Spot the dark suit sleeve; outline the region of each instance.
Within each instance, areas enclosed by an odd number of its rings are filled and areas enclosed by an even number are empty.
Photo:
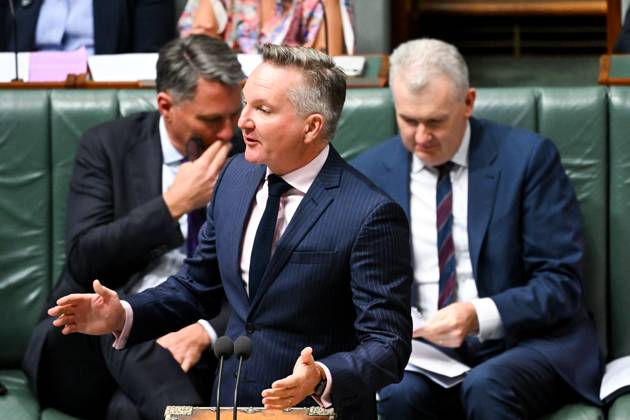
[[[549,140],[538,142],[531,155],[526,171],[523,175],[521,217],[520,225],[521,235],[521,244],[510,248],[521,250],[523,285],[510,288],[492,297],[500,313],[506,336],[518,339],[545,331],[554,326],[570,321],[582,307],[581,266],[583,257],[583,245],[581,235],[581,219],[574,191],[561,164],[558,152]]]
[[[133,274],[146,267],[147,263],[181,243],[182,239],[177,223],[172,219],[161,195],[134,207],[126,213],[120,209],[122,200],[128,199],[123,190],[132,186],[114,182],[114,174],[120,172],[125,157],[105,147],[100,137],[122,135],[105,129],[89,130],[82,138],[76,158],[74,171],[69,192],[66,227],[66,246],[68,269],[75,280],[90,290],[92,280],[97,278],[110,288],[119,288]]]
[[[133,52],[156,52],[166,43],[175,37],[175,13],[173,0],[137,0],[135,3],[135,9],[133,12]]]
[[[358,396],[372,395],[383,386],[400,380],[409,357],[411,346],[410,292],[412,275],[410,259],[409,232],[405,215],[399,205],[389,202],[375,208],[364,223],[351,253],[351,279],[352,297],[356,314],[354,326],[360,344],[351,351],[334,354],[319,360],[330,369],[333,382],[333,404],[337,409],[352,404]]]

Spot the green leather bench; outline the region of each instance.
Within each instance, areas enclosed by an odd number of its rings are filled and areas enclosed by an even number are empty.
[[[0,381],[10,388],[6,396],[0,396],[0,418],[61,420],[72,418],[53,409],[41,407],[28,389],[24,375],[20,370],[20,361],[30,332],[36,321],[45,299],[61,270],[64,258],[63,229],[68,185],[78,140],[81,134],[93,125],[141,110],[154,108],[155,92],[148,90],[82,90],[18,91],[0,90],[0,321]],[[586,300],[597,324],[600,344],[611,359],[630,354],[630,299],[630,284],[623,274],[630,272],[630,259],[625,256],[625,238],[630,238],[630,143],[625,140],[630,128],[630,88],[605,88],[596,86],[575,88],[503,88],[479,90],[475,115],[537,131],[554,140],[559,149],[566,169],[575,187],[583,215],[587,251],[585,285]],[[351,158],[366,148],[396,134],[396,122],[390,94],[387,89],[359,89],[349,91],[334,145],[347,158]],[[568,406],[548,417],[553,420],[576,419],[628,418],[630,411],[630,395],[616,400],[608,412],[583,404]]]

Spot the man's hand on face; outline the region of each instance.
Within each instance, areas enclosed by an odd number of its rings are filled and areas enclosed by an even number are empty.
[[[325,376],[323,369],[315,363],[311,347],[306,347],[302,351],[295,364],[294,369],[292,374],[280,380],[275,381],[269,389],[264,390],[261,394],[263,398],[262,403],[266,409],[283,409],[288,408],[300,403],[308,396],[312,394],[318,384]]]
[[[97,279],[93,281],[94,294],[71,294],[58,299],[56,306],[48,310],[48,315],[58,318],[53,321],[53,325],[57,327],[63,327],[62,331],[64,335],[77,332],[92,335],[101,335],[121,331],[125,322],[125,311],[116,292],[103,286]]]
[[[172,216],[175,220],[195,209],[206,206],[213,196],[214,188],[220,173],[227,161],[228,155],[232,144],[228,142],[214,141],[194,162],[187,162],[182,164],[172,185],[163,195],[164,200]]]
[[[200,360],[202,353],[210,346],[211,342],[210,338],[202,325],[198,323],[194,323],[179,330],[165,335],[156,340],[158,344],[170,352],[174,358],[180,365],[183,371],[186,372]]]
[[[467,335],[478,332],[479,327],[477,315],[473,304],[469,302],[455,302],[441,309],[421,327],[414,331],[413,337],[417,339],[421,337],[441,346],[457,348],[462,344]]]

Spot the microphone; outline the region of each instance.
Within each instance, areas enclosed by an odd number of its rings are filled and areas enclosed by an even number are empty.
[[[7,0],[8,3],[13,25],[13,43],[15,66],[15,78],[11,81],[15,82],[22,81],[19,77],[18,66],[18,49],[17,38],[18,34],[17,27],[17,21],[14,4],[13,5],[13,0]]]
[[[226,336],[220,336],[217,340],[214,346],[214,352],[215,356],[219,359],[219,368],[217,385],[216,400],[216,420],[220,420],[220,398],[221,382],[223,370],[223,365],[224,359],[227,359],[231,357],[234,351],[234,345],[230,337]]]
[[[253,345],[251,339],[245,336],[240,336],[235,340],[234,345],[234,355],[239,358],[239,362],[236,379],[234,394],[233,416],[233,420],[237,420],[238,393],[240,377],[241,368],[242,368],[243,361],[248,359],[252,352]]]

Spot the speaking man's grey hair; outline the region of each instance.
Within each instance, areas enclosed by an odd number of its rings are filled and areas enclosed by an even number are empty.
[[[156,87],[158,92],[166,92],[172,95],[175,101],[191,100],[195,94],[199,77],[209,81],[214,81],[230,86],[236,86],[245,78],[236,55],[225,42],[203,35],[192,35],[187,37],[174,39],[160,49],[156,68],[157,72]]]
[[[292,67],[301,71],[303,78],[303,85],[287,92],[289,99],[299,114],[304,116],[315,113],[323,114],[324,119],[323,135],[328,141],[333,139],[338,121],[345,101],[346,91],[346,77],[342,70],[337,67],[331,57],[312,48],[278,46],[270,44],[265,44],[262,49],[263,61],[279,67]]]
[[[455,46],[439,40],[426,38],[406,42],[400,45],[395,49],[390,57],[390,64],[389,83],[391,88],[396,82],[399,74],[404,74],[404,82],[410,90],[417,91],[423,89],[432,79],[438,76],[445,76],[453,82],[456,95],[464,97],[469,88],[468,68],[464,59]]]

